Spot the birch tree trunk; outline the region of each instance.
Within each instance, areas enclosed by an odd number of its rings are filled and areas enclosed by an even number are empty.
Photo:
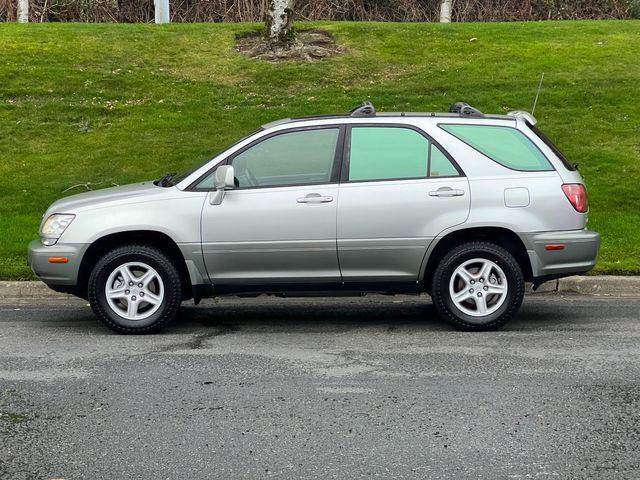
[[[28,23],[29,17],[29,0],[18,0],[17,9],[17,21],[20,23]]]
[[[440,11],[440,23],[450,23],[451,21],[452,4],[452,0],[442,0]]]
[[[154,0],[155,6],[155,24],[161,24],[170,23],[170,19],[169,0]]]
[[[269,6],[266,19],[267,27],[267,34],[271,43],[283,43],[292,39],[293,32],[292,28],[293,20],[293,12],[294,0],[269,0]]]

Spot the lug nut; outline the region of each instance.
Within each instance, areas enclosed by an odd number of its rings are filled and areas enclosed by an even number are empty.
[[[144,284],[140,283],[139,282],[138,287],[142,287],[143,285]]]
[[[131,297],[131,300],[134,301],[136,300],[136,296],[135,295]]]
[[[482,278],[478,281],[480,281],[480,283],[484,283],[484,279]]]
[[[125,289],[125,294],[129,294],[130,292],[131,291],[127,289],[126,291]]]
[[[479,292],[477,295],[478,297],[482,297],[482,293]]]
[[[133,286],[133,282],[129,282],[129,286]]]
[[[141,297],[145,296],[144,295],[144,292],[140,292],[139,295]]]
[[[469,293],[474,293],[474,289],[473,288],[469,290]]]
[[[485,286],[483,288],[485,291],[489,289],[487,288],[489,287]]]

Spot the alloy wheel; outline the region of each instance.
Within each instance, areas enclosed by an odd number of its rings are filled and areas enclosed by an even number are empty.
[[[105,286],[105,297],[110,308],[119,316],[129,320],[142,320],[154,314],[160,307],[164,298],[164,284],[158,272],[146,263],[138,262],[129,262],[115,268],[109,276]]]
[[[503,271],[497,264],[490,260],[482,258],[476,258],[464,262],[456,268],[451,277],[449,285],[449,293],[455,307],[467,315],[475,317],[482,317],[492,314],[501,307],[507,298],[508,286],[506,277]]]

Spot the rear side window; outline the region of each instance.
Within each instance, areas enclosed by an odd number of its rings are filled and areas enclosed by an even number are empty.
[[[439,124],[441,128],[496,162],[508,168],[521,171],[546,171],[553,170],[552,165],[538,148],[533,144],[529,138],[517,129],[509,127],[482,125]]]
[[[457,170],[441,150],[436,145],[431,143],[430,149],[429,176],[434,177],[453,176],[457,176],[460,174]]]
[[[431,176],[458,176],[459,172],[442,152],[425,137],[415,130],[401,127],[355,127],[351,128],[351,136],[349,158],[349,181],[388,180],[419,178],[427,178],[431,169]],[[433,162],[430,170],[430,154]]]

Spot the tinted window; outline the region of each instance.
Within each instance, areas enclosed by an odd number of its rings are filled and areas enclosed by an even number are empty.
[[[458,176],[459,172],[445,155],[435,144],[431,144],[430,149],[429,176],[434,177],[454,176]]]
[[[427,139],[419,133],[411,129],[394,127],[353,127],[351,131],[351,145],[349,161],[349,181],[413,178],[427,176],[428,153],[429,143]]]
[[[480,125],[449,124],[439,126],[488,157],[506,167],[523,171],[542,171],[553,170],[552,166],[539,149],[521,132],[515,128],[507,127]]]
[[[417,131],[411,129],[399,127],[353,127],[351,131],[351,144],[349,164],[349,181],[376,180],[435,177],[442,176],[458,176],[459,172],[440,149]]]
[[[336,147],[338,139],[339,129],[334,128],[284,133],[271,137],[251,147],[234,157],[232,163],[238,188],[297,185],[302,184],[321,184],[330,182]],[[213,173],[199,183],[198,188],[213,188]]]

